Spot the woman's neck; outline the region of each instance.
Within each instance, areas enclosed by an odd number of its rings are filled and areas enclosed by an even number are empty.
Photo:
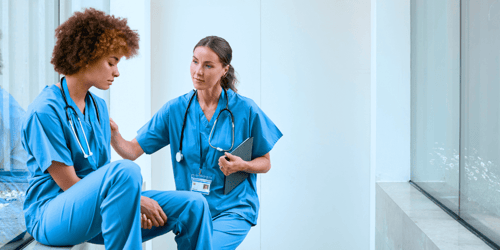
[[[210,108],[211,107],[217,106],[222,90],[222,87],[218,84],[217,84],[212,88],[204,90],[199,90],[198,93],[198,101],[200,105],[202,108],[206,107]]]
[[[65,78],[66,80],[68,91],[72,100],[73,100],[78,107],[82,113],[84,113],[85,105],[85,98],[87,93],[91,86],[86,83],[83,79],[77,76],[66,76]]]

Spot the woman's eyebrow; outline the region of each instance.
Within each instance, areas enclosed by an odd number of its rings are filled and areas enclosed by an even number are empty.
[[[205,64],[214,63],[212,61],[206,61],[202,62]],[[193,59],[198,60],[194,55],[193,58]]]
[[[119,59],[115,56],[111,56],[111,58],[115,59],[118,63]]]

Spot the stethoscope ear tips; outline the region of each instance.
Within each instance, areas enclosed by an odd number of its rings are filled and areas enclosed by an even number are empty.
[[[178,152],[177,152],[176,156],[176,160],[177,162],[181,162],[183,159],[183,155],[180,151]]]

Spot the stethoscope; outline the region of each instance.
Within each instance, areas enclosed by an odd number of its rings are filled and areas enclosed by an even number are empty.
[[[220,111],[211,129],[211,131],[209,135],[208,142],[210,146],[220,152],[227,152],[229,151],[233,148],[234,144],[234,117],[231,111],[229,110],[228,105],[228,97],[226,89],[223,88],[226,100],[226,107]],[[223,112],[226,111],[230,113],[232,124],[232,144],[230,148],[226,150],[219,147],[216,147],[212,146],[211,141],[214,129],[217,123],[218,119],[222,112]],[[182,147],[184,132],[188,111],[193,99],[197,94],[197,90],[195,90],[189,101],[187,108],[185,112],[183,123],[181,131],[180,142],[179,152],[177,152],[176,157],[177,162],[181,162],[183,160]]]
[[[88,157],[93,155],[93,153],[91,152],[89,144],[80,119],[76,111],[73,107],[68,104],[66,96],[64,91],[64,87],[63,84],[65,80],[64,76],[61,80],[61,92],[66,105],[65,110],[66,116],[71,128],[74,135],[77,141],[79,146],[84,154],[84,158],[88,158]],[[85,152],[81,144],[79,137],[78,137],[74,128],[72,120],[68,112],[68,108],[72,110],[74,114],[76,114],[78,121],[82,130],[89,153],[87,155]],[[90,96],[94,105],[97,117],[100,125],[100,117],[98,108],[96,104],[95,100],[90,92],[87,92],[87,95],[91,95]]]

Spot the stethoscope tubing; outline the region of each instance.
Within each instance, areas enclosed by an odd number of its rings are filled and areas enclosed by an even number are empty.
[[[78,144],[84,155],[84,158],[88,158],[88,157],[93,155],[93,154],[90,148],[88,140],[84,131],[83,126],[79,117],[77,115],[77,119],[80,125],[89,153],[85,153],[79,138],[77,135],[76,131],[75,131],[73,122],[69,114],[68,113],[68,109],[72,110],[74,114],[77,114],[75,109],[71,106],[68,104],[63,85],[65,78],[64,80],[64,76],[61,80],[61,91],[63,98],[64,101],[66,105],[64,109],[65,109],[65,113],[68,121],[70,125],[72,132],[76,139]],[[101,124],[100,121],[100,116],[99,111],[94,98],[90,92],[86,93],[90,96],[95,108],[97,117],[99,124]]]
[[[222,109],[217,116],[211,129],[208,140],[210,146],[220,152],[226,152],[231,151],[234,145],[234,118],[233,113],[229,110],[228,106],[229,98],[228,100],[227,90],[223,88],[226,99],[226,108]],[[230,148],[226,150],[223,149],[219,147],[216,147],[212,146],[211,142],[211,138],[213,134],[214,129],[221,114],[221,113],[227,110],[230,114],[231,119],[232,123],[232,144]],[[183,159],[182,148],[184,133],[188,111],[193,99],[197,94],[197,90],[195,90],[188,103],[188,105],[185,112],[183,123],[181,131],[180,142],[179,150],[176,155],[176,158],[177,162],[181,162]]]

